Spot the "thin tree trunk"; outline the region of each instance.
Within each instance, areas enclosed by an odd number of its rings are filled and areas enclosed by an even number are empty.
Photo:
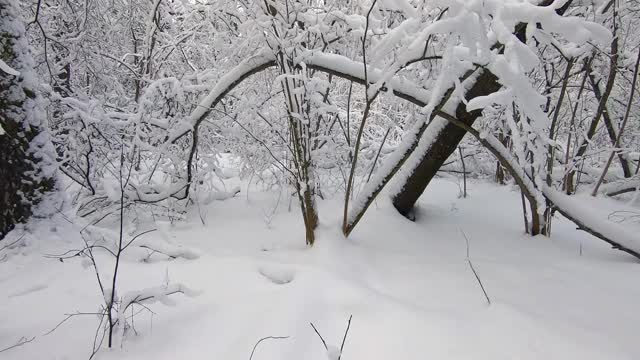
[[[636,88],[636,83],[638,74],[638,70],[640,65],[640,50],[639,50],[634,69],[634,73],[629,98],[626,109],[623,121],[616,139],[614,143],[614,149],[611,154],[594,189],[591,195],[594,196],[597,194],[599,188],[603,181],[612,162],[613,158],[616,153],[621,157],[621,153],[616,149],[620,147],[620,141],[625,128],[628,121],[633,100]],[[628,168],[629,176],[631,174]]]
[[[566,92],[567,87],[570,76],[570,72],[574,63],[574,59],[570,59],[567,63],[558,102],[555,109],[550,129],[549,138],[555,140],[559,116]],[[555,146],[549,144],[548,148],[547,169],[546,181],[548,186],[552,186],[552,178],[553,166],[555,158]],[[542,230],[543,234],[550,237],[551,231],[552,209],[552,205],[547,199],[544,216],[545,222],[544,228]]]
[[[605,108],[602,115],[609,138],[612,144],[615,144],[617,138],[621,129],[617,133],[607,108]],[[616,152],[623,171],[623,176],[627,178],[632,176],[632,174],[629,163],[622,152]],[[591,72],[589,72],[589,79],[595,96],[598,101],[601,101],[602,95],[599,86]]]
[[[464,156],[462,151],[462,147],[458,147],[459,152],[462,165],[463,175],[463,198],[466,198],[467,196],[467,186],[466,171],[466,167],[464,159]]]
[[[589,143],[595,134],[600,120],[606,110],[606,104],[613,87],[617,73],[617,66],[619,53],[618,48],[618,41],[616,19],[617,13],[614,3],[613,20],[613,38],[611,46],[611,51],[609,72],[605,89],[600,99],[596,113],[590,125],[585,138],[581,143],[574,157],[574,164],[580,160],[580,158],[584,156],[588,148]],[[567,179],[567,183],[573,185],[573,178],[575,175],[575,170],[573,169],[566,175],[571,179]],[[589,69],[586,70],[590,73]],[[593,88],[596,89],[597,85]]]
[[[572,109],[569,132],[567,139],[567,143],[565,151],[565,172],[563,182],[563,189],[566,194],[570,195],[573,191],[573,176],[569,176],[571,169],[569,166],[570,154],[570,148],[572,136],[575,129],[575,120],[579,103],[579,100],[583,92],[590,69],[590,65],[594,57],[592,57],[585,61],[583,69],[584,73],[579,90],[576,97],[576,101]]]

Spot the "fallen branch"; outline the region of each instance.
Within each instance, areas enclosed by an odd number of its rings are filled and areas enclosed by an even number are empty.
[[[568,219],[576,224],[579,230],[582,230],[612,245],[612,248],[623,251],[640,259],[640,236],[612,223],[608,223],[603,221],[592,214],[574,199],[555,190],[545,185],[542,189],[544,196],[548,198],[559,212]]]
[[[640,177],[636,177],[621,181],[608,183],[601,186],[599,192],[608,196],[615,196],[620,195],[626,193],[638,191],[640,188]]]

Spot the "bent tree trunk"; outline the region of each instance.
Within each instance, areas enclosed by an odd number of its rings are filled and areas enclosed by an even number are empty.
[[[45,148],[49,139],[40,127],[44,114],[34,90],[36,86],[31,79],[35,79],[32,73],[34,63],[29,52],[24,25],[18,17],[18,10],[14,0],[0,0],[0,60],[4,65],[0,71],[0,240],[18,223],[26,221],[31,214],[33,204],[37,202],[42,193],[52,187],[52,178],[42,170],[49,160]]]
[[[455,151],[464,136],[465,131],[459,127],[449,123],[440,131],[430,147],[422,154],[413,155],[422,157],[415,168],[411,170],[410,175],[404,179],[404,183],[400,187],[400,191],[392,196],[392,204],[402,215],[411,219],[413,212],[413,207],[428,185],[447,158]],[[465,95],[466,99],[470,100],[475,97],[488,95],[499,90],[501,86],[494,75],[484,69],[483,72]],[[456,107],[455,116],[466,125],[472,125],[483,113],[479,110],[468,112],[464,103],[460,102]],[[527,24],[519,24],[514,34],[522,43],[526,42],[525,32]],[[568,8],[572,1],[568,1],[561,7],[555,10],[557,14],[562,15]],[[545,0],[538,6],[549,6],[553,1]],[[532,233],[536,235],[537,231],[534,226]]]
[[[467,131],[449,122],[439,133],[430,148],[422,155],[422,159],[406,179],[401,189],[393,198],[393,205],[403,216],[411,218],[413,206],[437,172],[447,159],[457,148]],[[466,98],[470,100],[476,97],[488,95],[499,90],[500,86],[495,75],[484,70],[475,83],[465,94]],[[456,108],[455,117],[470,127],[482,114],[482,110],[467,111],[464,103],[460,102]]]

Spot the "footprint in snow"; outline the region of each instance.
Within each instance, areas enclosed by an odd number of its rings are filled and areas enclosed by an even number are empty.
[[[262,267],[257,271],[263,276],[273,283],[279,285],[290,283],[294,279],[295,275],[294,271],[290,269],[278,267]]]
[[[44,284],[40,284],[25,289],[23,290],[9,295],[8,298],[11,298],[18,297],[26,295],[46,289],[48,286]]]

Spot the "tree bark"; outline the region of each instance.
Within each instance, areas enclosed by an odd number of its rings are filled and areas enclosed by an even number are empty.
[[[48,161],[43,146],[49,144],[41,126],[44,114],[35,90],[35,83],[31,81],[34,64],[29,51],[24,26],[18,14],[18,8],[12,0],[0,0],[0,59],[11,68],[10,74],[0,69],[0,240],[19,223],[25,222],[32,213],[32,207],[39,199],[42,193],[52,187],[53,183],[50,177],[46,176],[40,167]]]
[[[437,139],[431,147],[424,154],[420,162],[405,181],[400,192],[393,197],[393,205],[405,217],[412,218],[412,212],[414,204],[424,191],[437,172],[450,155],[454,152],[467,131],[449,122],[438,135]],[[477,80],[471,88],[466,92],[465,97],[470,100],[476,97],[488,95],[499,90],[501,86],[498,82],[496,76],[483,69]],[[482,114],[482,110],[467,111],[465,104],[461,102],[456,108],[455,117],[470,127]]]

